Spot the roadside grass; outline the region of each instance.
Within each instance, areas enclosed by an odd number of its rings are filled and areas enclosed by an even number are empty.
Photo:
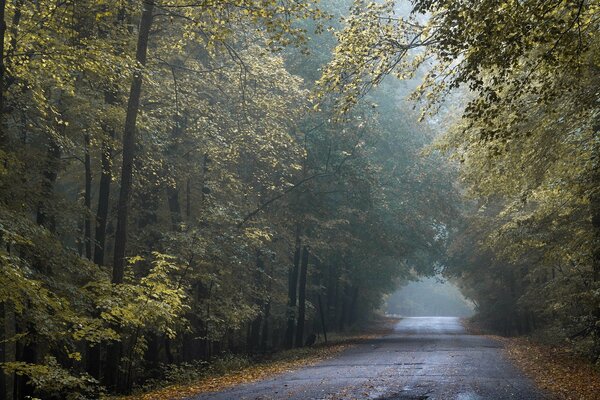
[[[362,327],[346,333],[340,334],[334,333],[328,334],[328,343],[320,342],[313,346],[277,352],[269,355],[263,355],[254,359],[230,355],[217,359],[210,363],[184,364],[174,367],[170,367],[163,380],[154,382],[155,387],[149,390],[141,389],[132,395],[115,397],[110,397],[109,400],[179,400],[203,393],[219,391],[236,385],[254,382],[280,374],[295,370],[335,356],[344,350],[355,345],[391,332],[393,326],[398,320],[384,317],[376,319],[369,327]]]
[[[505,353],[509,359],[527,375],[541,389],[550,395],[552,399],[563,400],[600,400],[600,371],[586,359],[577,355],[566,346],[554,346],[538,343],[527,337],[505,337],[487,334],[481,327],[465,319],[463,323],[466,329],[471,333],[490,337],[503,343]]]

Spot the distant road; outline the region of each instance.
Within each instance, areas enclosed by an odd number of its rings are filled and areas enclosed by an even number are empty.
[[[199,395],[192,399],[238,400],[247,399],[321,399],[325,400],[344,399],[407,400],[429,399],[450,400],[509,399],[545,399],[531,384],[502,354],[501,344],[485,337],[467,334],[456,317],[415,317],[402,319],[396,326],[393,333],[351,348],[334,358],[259,382],[237,386],[222,392]]]

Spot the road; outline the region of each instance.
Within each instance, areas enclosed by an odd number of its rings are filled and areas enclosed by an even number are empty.
[[[237,386],[222,392],[202,394],[192,399],[196,400],[289,399],[321,399],[326,400],[349,399],[405,400],[431,399],[450,400],[509,399],[541,399],[545,398],[502,354],[502,344],[486,337],[467,334],[457,318],[448,317],[403,318],[396,326],[393,333],[350,348],[334,358],[259,382]]]

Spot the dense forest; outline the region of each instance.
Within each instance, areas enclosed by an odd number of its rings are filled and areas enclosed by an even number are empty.
[[[380,310],[387,295],[415,277],[442,275],[459,286],[484,324],[503,334],[534,334],[541,339],[568,343],[592,362],[600,362],[600,4],[595,0],[448,1],[284,0],[35,0],[0,0],[0,298],[0,398],[85,399],[108,393],[128,393],[150,379],[160,379],[170,367],[209,362],[229,354],[257,354],[303,346],[312,333],[344,330]]]

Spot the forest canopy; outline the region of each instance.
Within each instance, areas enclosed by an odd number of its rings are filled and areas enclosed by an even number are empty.
[[[380,310],[386,295],[415,277],[441,275],[457,284],[485,323],[502,333],[536,333],[548,339],[570,343],[596,364],[600,358],[600,122],[599,117],[600,3],[596,1],[442,1],[288,0],[180,1],[2,0],[0,7],[0,239],[1,398],[85,399],[108,393],[128,393],[150,381],[164,379],[170,369],[199,365],[233,354],[251,355],[304,346],[309,335],[326,330],[342,331]]]
[[[463,204],[461,227],[452,232],[444,266],[445,275],[457,278],[465,294],[475,302],[479,317],[503,333],[525,333],[533,331],[552,341],[570,341],[596,364],[600,359],[600,180],[599,37],[599,3],[595,1],[491,1],[469,2],[416,0],[412,4],[410,14],[403,14],[394,1],[356,1],[342,31],[337,34],[338,44],[320,82],[323,88],[338,94],[337,103],[340,112],[345,113],[388,74],[403,78],[423,74],[422,83],[411,96],[424,106],[424,116],[457,113],[460,117],[446,127],[444,136],[437,140],[436,148],[448,154],[459,163],[460,181],[468,202]]]

